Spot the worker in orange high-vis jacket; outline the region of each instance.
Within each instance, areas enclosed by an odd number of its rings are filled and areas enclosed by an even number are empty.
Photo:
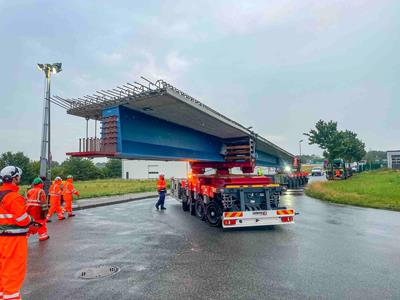
[[[80,196],[79,192],[74,189],[73,181],[73,177],[72,175],[68,175],[65,183],[63,187],[63,196],[65,204],[63,210],[63,212],[67,212],[68,213],[68,217],[74,217],[75,215],[72,211],[72,205],[73,195],[75,195]]]
[[[164,205],[166,192],[166,184],[163,173],[162,175],[161,173],[157,182],[157,189],[159,194],[159,198],[155,206],[157,210],[158,210],[160,206],[162,210],[166,209]]]
[[[60,177],[56,177],[53,183],[50,187],[49,189],[50,203],[50,208],[48,213],[46,219],[47,222],[51,222],[51,216],[56,212],[58,216],[58,220],[62,220],[65,219],[64,214],[63,216],[62,210],[60,204],[62,194],[61,183],[62,185],[62,180]]]
[[[0,299],[11,300],[21,299],[20,290],[23,284],[26,273],[26,268],[28,251],[27,236],[31,224],[33,224],[33,219],[26,211],[25,199],[18,193],[19,189],[18,185],[23,171],[19,167],[7,166],[0,171],[0,175],[4,184],[0,189]]]
[[[39,241],[43,241],[49,239],[47,232],[46,221],[46,216],[48,211],[48,207],[46,195],[45,191],[43,189],[43,182],[41,178],[35,178],[32,184],[33,188],[28,191],[26,196],[27,200],[26,204],[27,206],[27,211],[30,216],[38,223],[42,225],[38,230]]]

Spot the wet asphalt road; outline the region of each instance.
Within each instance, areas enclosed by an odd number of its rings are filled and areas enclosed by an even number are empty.
[[[282,203],[301,212],[293,225],[230,231],[214,228],[182,211],[179,203],[173,199],[167,199],[167,210],[161,212],[154,209],[154,201],[146,200],[79,211],[76,218],[49,224],[50,241],[38,244],[36,238],[30,239],[28,273],[23,290],[24,299],[305,299],[400,299],[400,213],[328,204],[299,194],[282,196]],[[80,269],[105,264],[120,266],[122,271],[111,277],[94,280],[78,279]]]

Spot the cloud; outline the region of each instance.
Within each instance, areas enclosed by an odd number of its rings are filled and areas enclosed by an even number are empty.
[[[167,80],[172,83],[177,83],[186,73],[195,61],[194,59],[189,59],[181,55],[178,51],[174,50],[168,53],[163,57],[161,59],[157,59],[156,56],[147,50],[140,50],[139,55],[140,59],[133,66],[130,70],[128,76],[133,79],[137,80],[141,76],[151,79],[155,80],[159,79],[163,79]]]
[[[346,1],[340,0],[325,1],[309,0],[298,1],[280,0],[256,1],[234,1],[217,6],[214,10],[214,16],[222,31],[231,34],[246,34],[253,33],[273,27],[288,24],[296,31],[318,32],[325,30],[333,29],[342,24],[345,19],[352,21],[355,15],[373,10],[382,5],[381,1],[363,0]]]
[[[228,5],[222,5],[217,8],[215,15],[216,19],[220,23],[222,30],[229,33],[246,34],[256,31],[270,25],[274,25],[284,21],[291,17],[295,10],[293,2],[289,1],[236,1],[238,2],[233,2]]]
[[[100,53],[99,56],[99,60],[103,63],[107,65],[113,65],[119,63],[123,60],[124,56],[122,53],[116,52],[111,52],[107,53]]]
[[[262,134],[260,135],[264,137],[268,140],[278,145],[282,145],[280,144],[285,143],[288,141],[287,137],[280,135]]]
[[[182,56],[181,57],[177,51],[173,51],[173,52],[167,54],[166,59],[166,63],[167,67],[169,70],[173,70],[180,73],[184,72],[190,67],[191,63],[190,61]]]

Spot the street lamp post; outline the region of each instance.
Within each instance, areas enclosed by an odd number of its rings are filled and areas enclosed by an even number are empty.
[[[301,151],[301,144],[303,141],[304,140],[300,140],[299,143],[299,162],[301,165],[301,154],[302,156]]]
[[[51,156],[50,143],[51,139],[50,114],[50,92],[51,74],[55,74],[62,71],[62,63],[54,63],[52,64],[37,64],[38,68],[45,73],[46,83],[46,89],[44,103],[42,130],[41,152],[40,161],[40,176],[46,177],[51,181]],[[47,174],[45,173],[47,168]]]

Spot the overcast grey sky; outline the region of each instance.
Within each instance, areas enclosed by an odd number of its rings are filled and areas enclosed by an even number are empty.
[[[365,142],[368,149],[388,150],[400,148],[399,95],[400,61],[400,1],[307,1],[112,1],[0,1],[1,69],[0,73],[1,135],[0,151],[22,151],[35,160],[39,160],[44,80],[35,63],[63,62],[63,72],[55,76],[52,83],[52,94],[70,97],[77,97],[136,80],[142,76],[152,79],[164,79],[215,109],[246,126],[253,126],[255,131],[293,153],[298,153],[298,140],[320,119],[338,121],[340,128],[354,130]],[[85,120],[67,115],[62,108],[53,108],[53,159],[64,160],[66,151],[77,150],[77,138],[85,135]],[[317,147],[303,144],[303,153],[320,153]]]

